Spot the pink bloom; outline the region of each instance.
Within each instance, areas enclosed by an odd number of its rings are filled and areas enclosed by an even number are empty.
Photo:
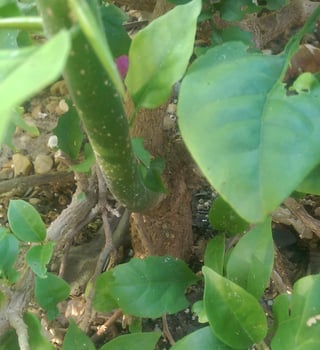
[[[128,69],[129,62],[128,57],[127,55],[122,55],[115,59],[115,60],[117,67],[122,79],[124,79],[127,73]]]

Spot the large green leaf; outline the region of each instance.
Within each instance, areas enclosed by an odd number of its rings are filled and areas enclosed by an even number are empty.
[[[247,52],[245,45],[239,42],[230,42],[214,48],[198,59],[191,67],[182,83],[178,106],[179,124],[182,135],[191,153],[204,174],[213,186],[232,207],[248,222],[261,222],[289,195],[320,160],[320,120],[319,116],[320,102],[320,84],[315,82],[310,91],[302,91],[298,94],[288,96],[280,78],[286,61],[285,55],[273,56]]]
[[[298,186],[296,190],[300,192],[314,194],[320,195],[320,165],[317,165],[303,180]]]
[[[193,0],[187,4],[176,7],[164,15],[158,18],[134,36],[129,52],[129,69],[126,78],[126,84],[136,106],[137,107],[155,108],[165,101],[169,97],[172,85],[182,77],[188,64],[193,48],[197,19],[201,9],[201,0]]]
[[[267,322],[263,310],[256,299],[242,288],[229,280],[221,276],[209,268],[204,265],[203,270],[205,278],[204,302],[209,322],[215,336],[229,346],[235,349],[246,349],[250,347],[255,343],[259,343],[265,336],[267,332]]]
[[[225,239],[224,235],[218,235],[209,241],[206,248],[204,258],[204,265],[210,268],[218,273],[222,275],[223,273],[224,262],[225,256]]]
[[[46,235],[46,227],[40,215],[33,206],[25,201],[21,200],[11,200],[9,204],[8,213],[8,217],[9,225],[16,237],[22,241],[27,242],[41,242],[45,239]]]
[[[70,37],[67,31],[62,31],[41,47],[34,49],[8,50],[0,51],[0,94],[1,98],[0,111],[1,116],[0,121],[0,143],[5,132],[7,124],[10,118],[12,109],[32,96],[57,78],[61,73],[68,55],[70,44]]]
[[[204,327],[194,332],[189,334],[181,339],[170,348],[170,350],[193,350],[197,349],[202,350],[207,350],[211,349],[218,350],[231,350],[232,348],[224,344],[218,339],[214,335],[210,327]]]
[[[243,236],[231,252],[226,267],[226,275],[229,279],[242,287],[258,299],[261,297],[269,281],[273,265],[274,256],[273,241],[271,227],[271,219],[267,219],[264,223],[257,225]]]
[[[124,335],[117,337],[106,344],[99,349],[102,350],[128,350],[126,349],[135,350],[142,350],[140,349],[149,350],[154,350],[157,342],[161,334],[158,332],[150,332],[148,333],[137,333]]]
[[[272,340],[272,350],[318,350],[320,347],[320,300],[319,296],[320,284],[320,275],[311,275],[303,278],[296,282],[293,289],[293,295],[289,298],[284,295],[279,296],[275,301],[273,308],[275,316],[276,326],[276,330],[275,335]]]
[[[140,259],[134,258],[128,263],[119,265],[112,270],[112,276],[109,271],[97,278],[96,289],[95,307],[105,310],[114,305],[115,300],[125,313],[140,317],[147,317],[154,318],[159,317],[164,313],[172,314],[181,310],[188,306],[188,302],[185,297],[185,289],[191,284],[196,282],[198,278],[188,267],[183,261],[169,257],[160,257],[152,256],[145,259]],[[101,298],[104,294],[108,300],[105,305]]]

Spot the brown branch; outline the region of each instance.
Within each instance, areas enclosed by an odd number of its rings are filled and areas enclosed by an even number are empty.
[[[22,189],[26,189],[30,187],[43,185],[53,183],[63,183],[74,182],[74,176],[73,172],[57,172],[55,173],[50,173],[42,175],[34,175],[12,178],[14,179],[4,180],[0,182],[0,194],[4,194],[16,189],[20,190]]]

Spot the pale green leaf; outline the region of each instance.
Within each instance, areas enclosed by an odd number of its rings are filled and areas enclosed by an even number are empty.
[[[152,22],[134,36],[129,52],[129,69],[126,78],[126,84],[135,104],[136,107],[154,108],[165,102],[169,96],[171,91],[172,85],[180,79],[186,70],[193,49],[197,20],[199,14],[201,9],[201,0],[194,0],[184,5],[178,6]]]
[[[106,344],[98,350],[128,350],[126,349],[135,350],[154,350],[157,342],[161,334],[162,333],[156,332],[148,332],[143,333],[137,333],[124,335],[117,337]]]

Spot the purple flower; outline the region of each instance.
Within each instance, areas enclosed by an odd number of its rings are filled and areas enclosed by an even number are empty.
[[[129,64],[128,56],[126,55],[122,55],[115,59],[115,60],[117,67],[122,79],[124,79],[127,73]]]

